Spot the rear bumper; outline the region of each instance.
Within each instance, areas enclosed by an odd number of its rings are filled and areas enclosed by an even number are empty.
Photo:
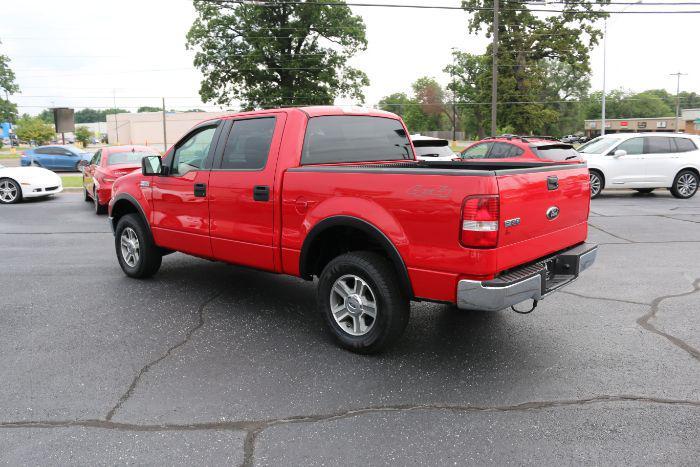
[[[541,260],[533,264],[514,269],[492,280],[484,281],[461,280],[458,284],[457,297],[457,306],[462,309],[475,310],[497,311],[517,304],[529,299],[540,300],[554,291],[578,278],[579,274],[591,266],[595,261],[597,254],[597,244],[584,243]]]

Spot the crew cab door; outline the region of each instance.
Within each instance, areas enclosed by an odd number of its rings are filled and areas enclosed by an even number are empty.
[[[646,164],[646,157],[644,153],[644,137],[634,137],[624,141],[609,151],[605,157],[608,159],[605,172],[606,182],[606,187],[621,186],[646,182],[647,173]],[[627,154],[619,156],[614,155],[617,150],[624,150]]]
[[[167,174],[151,178],[153,208],[152,213],[152,229],[155,241],[160,246],[204,257],[211,257],[212,253],[209,235],[209,180],[211,161],[216,149],[216,144],[219,133],[219,122],[205,122],[191,131],[170,150],[162,162]]]
[[[257,117],[243,117],[227,121],[223,131],[220,144],[223,148],[214,164],[209,181],[210,201],[211,243],[215,259],[265,270],[275,270],[273,236],[275,194],[274,190],[275,172],[286,114],[265,114]]]

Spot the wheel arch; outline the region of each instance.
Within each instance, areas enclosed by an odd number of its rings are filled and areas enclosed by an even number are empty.
[[[682,171],[689,171],[694,172],[700,179],[700,170],[697,168],[693,166],[684,166],[678,170],[674,177],[674,181]]]
[[[601,184],[601,191],[605,188],[606,180],[605,174],[604,174],[603,170],[597,167],[589,167],[588,170],[590,172],[595,172],[600,178],[602,183]]]
[[[116,229],[119,219],[125,215],[135,213],[141,218],[148,233],[153,238],[150,225],[148,218],[139,202],[132,196],[126,193],[122,193],[116,196],[110,210],[110,220],[113,232],[116,232]]]
[[[373,250],[381,252],[391,263],[396,273],[402,288],[407,291],[410,298],[414,297],[413,291],[407,268],[397,248],[385,234],[374,225],[360,218],[344,215],[339,215],[324,219],[316,224],[309,232],[305,239],[301,249],[299,261],[299,271],[302,278],[310,280],[316,275],[320,275],[322,268],[331,260],[339,255],[350,251]]]

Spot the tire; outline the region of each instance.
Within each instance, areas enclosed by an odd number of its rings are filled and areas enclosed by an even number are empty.
[[[84,194],[84,200],[85,202],[89,202],[92,201],[92,200],[88,191],[84,186],[83,190]]]
[[[589,170],[589,178],[591,190],[591,199],[596,198],[602,191],[604,187],[604,176],[599,171],[595,170]]]
[[[73,171],[81,172],[81,166],[82,168],[85,164],[86,165],[84,161],[78,161],[80,162],[76,163],[75,170]]]
[[[691,170],[683,170],[677,174],[671,188],[671,192],[674,197],[681,199],[688,199],[692,197],[696,194],[700,182],[700,178],[697,173]]]
[[[108,207],[107,205],[100,204],[98,195],[97,194],[96,189],[93,189],[93,198],[95,210],[96,215],[102,215],[107,213]]]
[[[648,194],[653,192],[654,190],[654,188],[640,188],[634,190],[638,192],[639,193],[644,194]]]
[[[146,278],[155,274],[160,268],[162,261],[162,255],[159,247],[155,245],[141,218],[136,214],[127,214],[120,218],[116,228],[115,243],[116,254],[121,268],[127,276],[135,278]],[[124,238],[124,248],[121,247]]]
[[[410,314],[409,300],[400,286],[396,272],[387,259],[375,253],[362,251],[344,254],[333,259],[324,269],[320,276],[317,292],[317,304],[332,335],[338,344],[345,349],[362,354],[373,354],[386,349],[400,338],[408,322]],[[369,313],[372,309],[374,313],[374,317]],[[336,309],[335,317],[332,309]]]
[[[0,204],[12,204],[20,202],[22,199],[22,194],[21,187],[19,183],[13,179],[7,178],[0,178]]]

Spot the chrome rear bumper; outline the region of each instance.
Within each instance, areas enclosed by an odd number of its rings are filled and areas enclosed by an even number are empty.
[[[589,268],[595,261],[597,254],[597,245],[584,243],[530,265],[512,270],[492,280],[484,281],[461,280],[458,284],[457,297],[457,305],[460,309],[475,310],[497,311],[517,304],[529,299],[540,300],[549,294],[577,279],[580,273]]]

